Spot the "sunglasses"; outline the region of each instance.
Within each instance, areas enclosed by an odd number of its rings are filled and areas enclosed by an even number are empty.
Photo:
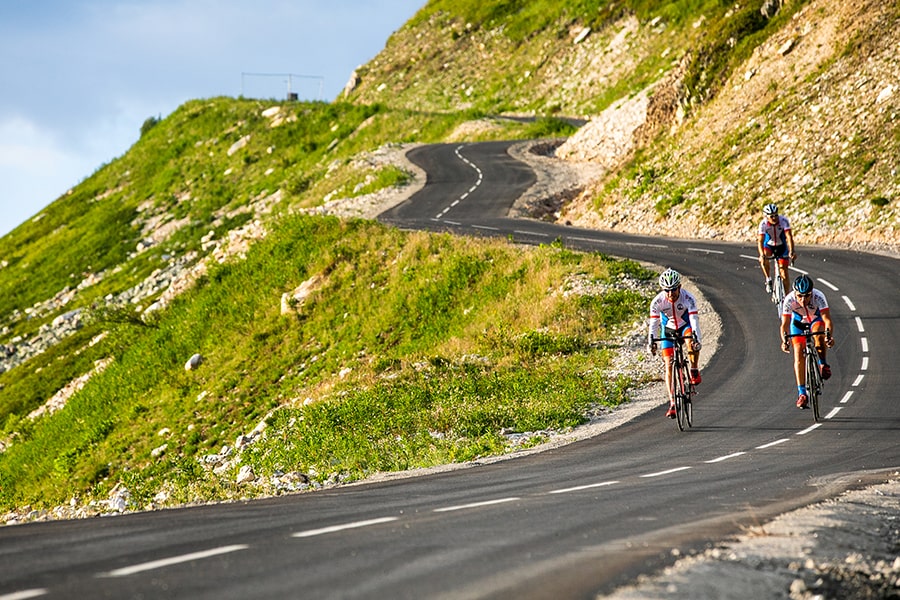
[[[811,296],[812,292],[808,292],[806,293],[799,293],[796,295],[800,298],[807,298]]]

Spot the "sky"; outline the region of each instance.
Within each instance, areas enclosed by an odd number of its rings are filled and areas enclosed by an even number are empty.
[[[427,4],[423,0],[0,0],[0,236],[5,235],[103,166],[125,153],[139,139],[141,125],[150,117],[165,118],[186,101],[217,96],[286,98],[289,91],[302,100],[335,101],[355,69],[378,55],[390,36]]]

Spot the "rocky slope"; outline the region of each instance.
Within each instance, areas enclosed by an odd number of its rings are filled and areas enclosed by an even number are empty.
[[[559,216],[577,225],[651,234],[659,230],[674,235],[744,241],[753,240],[762,204],[775,201],[793,221],[797,243],[834,245],[898,252],[900,176],[896,166],[900,120],[900,47],[897,4],[875,0],[849,4],[820,0],[802,8],[785,28],[757,47],[750,59],[732,75],[719,95],[685,122],[681,120],[681,81],[677,69],[646,97],[643,93],[601,114],[557,151],[560,158],[604,163],[610,175],[595,182]],[[645,161],[643,171],[665,172],[664,179],[673,187],[682,176],[694,182],[684,187],[685,200],[662,217],[656,207],[665,185],[650,186],[654,194],[634,191],[645,184],[644,175],[620,176],[609,190],[604,190],[618,167],[640,148],[648,149],[647,132],[666,128],[672,130],[660,153]],[[666,170],[667,160],[676,166]]]

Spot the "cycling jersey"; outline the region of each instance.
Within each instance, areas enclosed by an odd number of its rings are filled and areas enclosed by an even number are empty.
[[[762,220],[758,229],[758,234],[763,237],[763,246],[772,250],[776,257],[780,257],[786,253],[787,249],[787,245],[786,232],[791,230],[788,218],[778,214],[776,223],[770,223],[767,218]]]
[[[660,337],[660,325],[664,329],[677,331],[684,335],[688,327],[696,337],[697,341],[700,341],[700,333],[698,317],[697,301],[693,295],[682,288],[679,295],[675,302],[671,302],[664,291],[659,293],[650,303],[649,333],[650,337]],[[671,347],[671,342],[662,342],[662,348]]]
[[[782,306],[782,315],[786,315],[791,317],[791,334],[801,333],[810,329],[815,324],[823,323],[822,312],[829,310],[828,302],[824,294],[819,289],[813,289],[812,296],[809,306],[802,305],[797,297],[796,291],[793,291],[785,297]]]

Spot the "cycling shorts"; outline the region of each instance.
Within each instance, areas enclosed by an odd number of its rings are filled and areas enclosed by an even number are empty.
[[[791,320],[790,332],[792,335],[805,333],[809,331],[822,331],[824,328],[824,321],[818,314],[811,323],[808,323],[794,319]],[[800,336],[790,338],[795,346],[801,346],[805,345],[805,337],[798,337]]]
[[[683,337],[690,337],[692,334],[692,329],[689,323],[685,323],[682,327],[677,330],[677,333],[674,329],[666,328],[664,331],[664,337],[668,337],[677,335]],[[674,353],[674,341],[666,340],[660,341],[660,348],[662,356],[667,357],[671,357]]]
[[[789,256],[787,244],[779,244],[774,246],[766,245],[763,246],[763,253],[765,257],[774,257],[781,263],[789,260]]]

